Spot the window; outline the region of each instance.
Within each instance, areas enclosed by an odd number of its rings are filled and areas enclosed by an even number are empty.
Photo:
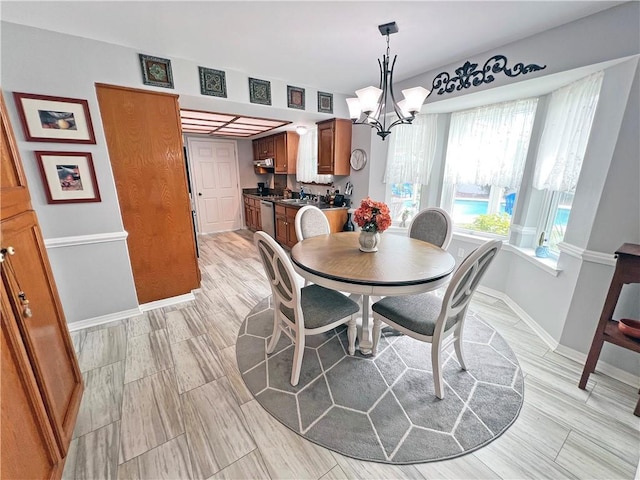
[[[442,199],[441,206],[451,213],[455,228],[504,236],[508,234],[515,201],[523,173],[538,99],[527,99],[480,107],[451,114]]]
[[[422,186],[428,184],[436,149],[437,129],[438,116],[434,114],[417,116],[411,125],[399,125],[394,129],[394,133],[390,138],[384,181],[386,185],[385,200],[390,209],[393,227],[408,228],[410,221],[420,209],[420,195]]]
[[[320,175],[317,173],[318,165],[318,139],[317,128],[310,129],[306,134],[300,136],[298,151],[296,178],[297,182],[324,184],[331,184],[333,180],[333,175]]]
[[[570,213],[574,195],[581,169],[599,96],[603,73],[599,72],[554,91],[551,95],[537,157],[533,185],[535,189],[548,189],[546,215],[541,223],[539,235],[546,238],[551,251],[557,255],[559,251],[557,245],[563,240]]]
[[[543,237],[545,243],[549,248],[555,257],[559,254],[558,244],[563,241],[573,201],[574,194],[571,192],[549,192],[547,198],[544,218],[541,226],[542,232],[538,235]]]

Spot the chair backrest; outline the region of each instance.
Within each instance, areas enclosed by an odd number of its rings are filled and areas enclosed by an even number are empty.
[[[449,215],[445,210],[435,207],[430,207],[419,212],[412,221],[409,227],[409,237],[431,243],[446,250],[451,242],[452,234],[452,221]]]
[[[297,240],[300,241],[311,237],[330,234],[330,227],[328,219],[318,207],[312,205],[308,205],[299,209],[295,218],[295,228]]]
[[[295,271],[287,254],[277,242],[269,235],[262,231],[257,231],[254,235],[254,243],[256,246],[268,279],[270,281],[274,305],[275,312],[284,312],[283,307],[294,311],[294,316],[290,319],[295,322],[304,325],[300,303],[300,287],[297,282]]]
[[[502,240],[489,240],[468,255],[455,272],[444,295],[440,315],[436,329],[443,328],[443,331],[448,331],[458,322],[463,320],[469,303],[480,281],[500,249],[502,245]]]

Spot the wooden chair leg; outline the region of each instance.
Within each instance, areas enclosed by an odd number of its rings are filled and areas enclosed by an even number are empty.
[[[305,339],[304,335],[299,335],[296,339],[294,351],[292,370],[291,378],[291,382],[292,386],[296,386],[299,382],[299,379],[301,371],[301,367],[303,359],[305,346]]]
[[[640,397],[637,403],[634,411],[634,415],[640,417]]]
[[[433,375],[435,390],[436,397],[440,399],[444,398],[443,386],[440,343],[433,343],[432,346],[431,355]]]
[[[352,315],[350,320],[348,323],[347,336],[348,334],[348,352],[352,357],[355,353],[355,343],[357,332],[356,318]]]
[[[467,370],[465,357],[463,347],[462,337],[459,334],[454,341],[454,346],[458,361],[460,363],[461,367],[463,370]]]
[[[278,312],[274,308],[274,325],[273,330],[272,337],[267,347],[266,352],[267,354],[271,354],[274,350],[278,343],[281,335],[280,321],[278,317]]]
[[[603,346],[604,342],[601,335],[597,332],[596,332],[590,349],[587,358],[579,384],[579,388],[585,390],[590,374],[594,372]]]

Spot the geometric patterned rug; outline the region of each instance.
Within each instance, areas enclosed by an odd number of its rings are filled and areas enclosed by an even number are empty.
[[[502,434],[516,419],[523,403],[524,385],[522,372],[514,353],[502,337],[491,327],[468,311],[465,325],[464,344],[468,370],[462,370],[457,362],[452,345],[443,358],[444,399],[435,398],[430,357],[430,345],[393,332],[383,333],[376,356],[348,355],[346,328],[342,326],[324,334],[307,337],[299,384],[294,388],[290,383],[293,347],[289,339],[283,334],[275,352],[267,357],[265,349],[272,332],[273,314],[269,297],[259,303],[248,315],[240,329],[236,345],[237,363],[246,385],[263,408],[284,425],[310,441],[342,454],[362,460],[394,464],[407,464],[443,460],[466,454],[487,444]]]

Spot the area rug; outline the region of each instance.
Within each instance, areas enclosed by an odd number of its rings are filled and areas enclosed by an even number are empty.
[[[394,464],[420,463],[447,459],[468,453],[489,443],[503,433],[517,418],[523,402],[523,375],[514,353],[502,337],[473,313],[467,315],[464,344],[468,370],[461,370],[452,347],[444,355],[445,398],[440,400],[435,397],[430,358],[430,345],[393,332],[383,333],[377,356],[347,355],[347,335],[344,327],[317,336],[308,336],[299,383],[295,388],[290,384],[293,350],[290,340],[283,334],[275,352],[267,357],[265,350],[272,331],[273,311],[267,297],[251,311],[240,328],[236,346],[238,366],[246,385],[259,403],[281,423],[310,441],[347,456],[362,460]]]

